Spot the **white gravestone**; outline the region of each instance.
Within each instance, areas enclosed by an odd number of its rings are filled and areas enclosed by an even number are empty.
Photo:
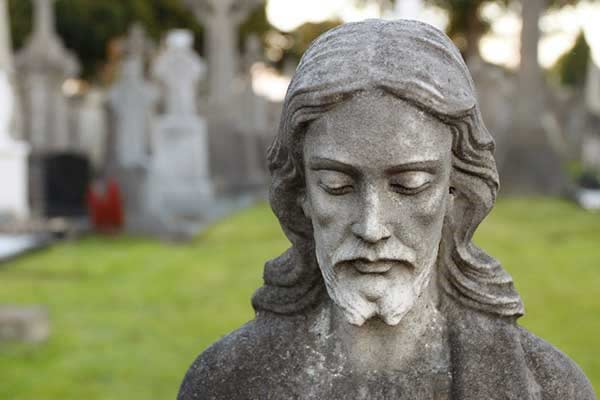
[[[192,50],[193,38],[191,32],[183,30],[174,30],[168,34],[165,48],[155,61],[152,71],[156,80],[160,82],[164,95],[164,104],[166,112],[157,119],[155,128],[152,133],[152,157],[148,197],[151,204],[151,209],[161,214],[161,219],[168,224],[181,220],[202,219],[212,200],[213,190],[210,180],[208,156],[207,129],[206,121],[197,115],[196,93],[199,81],[205,76],[205,66],[200,57]]]
[[[267,99],[257,94],[253,87],[253,66],[263,61],[263,50],[258,36],[250,35],[246,41],[242,68],[245,72],[246,78],[244,89],[239,99],[240,103],[239,112],[240,117],[237,122],[237,130],[240,136],[238,146],[242,146],[240,151],[242,167],[246,174],[246,183],[249,189],[264,186],[266,181],[266,160],[262,155],[266,152],[261,149],[264,142],[263,138],[268,135],[268,103]]]
[[[15,218],[26,218],[29,214],[27,184],[27,168],[28,146],[24,143],[14,140],[14,127],[16,99],[14,90],[11,84],[11,76],[13,68],[12,57],[12,49],[6,0],[0,0],[0,180],[2,187],[0,194],[0,215]]]
[[[127,43],[127,54],[123,63],[118,81],[109,92],[108,101],[114,116],[115,130],[115,149],[117,165],[122,168],[127,168],[145,166],[148,162],[148,149],[150,125],[150,119],[158,102],[158,90],[154,85],[145,79],[144,72],[144,56],[146,48],[146,42],[145,35],[141,27],[135,25],[130,31]]]
[[[0,67],[0,182],[2,182],[2,189],[0,193],[0,215],[22,219],[27,217],[29,213],[28,209],[27,188],[27,164],[28,148],[26,144],[13,140],[10,133],[10,129],[14,104],[14,98],[12,89],[6,73]]]

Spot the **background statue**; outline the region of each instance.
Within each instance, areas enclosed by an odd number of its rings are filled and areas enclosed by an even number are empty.
[[[517,325],[516,321],[523,313],[523,304],[508,273],[491,257],[472,243],[474,231],[494,205],[499,183],[493,156],[494,144],[482,121],[471,76],[458,50],[441,31],[420,22],[371,20],[337,27],[317,39],[303,57],[286,95],[279,133],[268,154],[272,174],[271,205],[292,245],[285,254],[267,263],[264,274],[265,284],[254,296],[255,319],[206,350],[191,367],[181,387],[180,399],[204,398],[437,399],[594,399],[593,389],[579,368],[562,353]]]

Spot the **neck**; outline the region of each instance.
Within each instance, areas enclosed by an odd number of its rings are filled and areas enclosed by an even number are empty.
[[[365,370],[397,370],[402,366],[412,364],[419,359],[424,360],[427,364],[434,363],[446,358],[447,351],[446,338],[446,326],[444,317],[437,311],[434,293],[430,290],[426,290],[416,301],[415,305],[403,318],[397,326],[388,325],[380,319],[374,318],[367,321],[361,326],[356,326],[347,322],[341,310],[334,303],[330,303],[331,311],[331,321],[334,331],[339,332],[339,338],[343,344],[349,361],[355,368]]]

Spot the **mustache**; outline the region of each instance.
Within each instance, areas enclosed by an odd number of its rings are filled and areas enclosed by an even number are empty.
[[[416,261],[416,251],[400,242],[390,243],[385,246],[378,249],[369,248],[355,242],[343,245],[335,251],[332,257],[332,265],[337,266],[355,262],[370,263],[381,263],[385,262],[406,264],[414,268]]]

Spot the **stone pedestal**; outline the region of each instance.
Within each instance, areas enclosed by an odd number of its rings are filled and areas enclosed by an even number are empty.
[[[212,200],[213,190],[208,173],[207,130],[205,119],[193,116],[178,116],[168,115],[159,119],[154,132],[152,142],[154,150],[150,170],[148,185],[150,207],[154,215],[159,215],[161,220],[169,225],[172,223],[185,222],[186,220],[203,219]]]
[[[0,217],[7,217],[11,219],[22,219],[28,217],[29,211],[27,193],[27,159],[29,150],[28,146],[24,143],[13,140],[11,134],[14,118],[13,114],[15,99],[8,76],[0,64],[0,183],[1,187],[0,194]]]
[[[0,182],[2,182],[2,190],[0,196],[0,215],[5,215],[12,218],[23,219],[27,218],[29,214],[28,200],[27,195],[27,159],[29,151],[27,144],[16,142],[0,142]]]

